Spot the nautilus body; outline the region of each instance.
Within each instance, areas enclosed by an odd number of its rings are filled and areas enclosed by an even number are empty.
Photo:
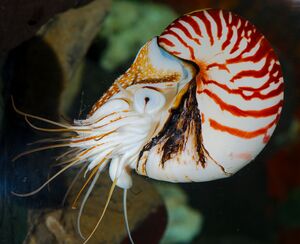
[[[72,131],[76,134],[66,139],[66,143],[52,147],[69,147],[74,148],[63,155],[76,154],[62,171],[76,165],[85,165],[92,176],[108,167],[111,179],[118,186],[125,189],[131,188],[132,182],[130,174],[133,168],[137,173],[154,179],[173,182],[207,181],[230,176],[255,158],[267,143],[274,130],[279,119],[283,104],[283,80],[279,61],[266,38],[248,21],[230,12],[222,10],[202,10],[187,14],[172,22],[160,35],[147,42],[139,51],[131,67],[113,83],[109,90],[96,102],[86,119],[74,121],[72,126],[41,119],[62,128],[58,131]],[[37,117],[20,112],[28,119]],[[35,151],[50,148],[46,146]]]
[[[108,91],[96,102],[86,119],[74,121],[72,125],[62,124],[17,111],[25,116],[28,123],[35,128],[45,130],[32,124],[28,118],[39,119],[55,125],[60,129],[51,129],[46,131],[66,131],[76,133],[70,137],[64,139],[63,143],[25,152],[18,156],[45,149],[61,147],[72,147],[61,156],[66,166],[35,191],[24,195],[34,194],[61,173],[73,166],[83,165],[89,176],[83,188],[94,178],[91,184],[93,186],[100,173],[108,167],[110,176],[113,182],[103,213],[106,209],[113,190],[116,185],[126,190],[132,186],[131,172],[134,168],[138,174],[159,180],[173,182],[197,182],[214,180],[232,175],[256,157],[269,140],[279,119],[283,104],[283,80],[279,61],[266,38],[248,21],[230,12],[219,10],[205,10],[189,13],[179,18],[170,24],[161,35],[147,42],[140,50],[130,68],[114,82]]]
[[[70,146],[85,148],[81,159],[89,161],[89,171],[97,167],[101,170],[105,165],[109,164],[110,177],[117,180],[117,186],[128,189],[132,184],[130,174],[131,169],[135,169],[137,173],[155,179],[173,182],[207,181],[225,177],[234,173],[251,161],[264,147],[272,134],[279,119],[283,103],[283,80],[279,61],[266,38],[248,21],[230,12],[219,10],[203,10],[187,14],[171,23],[159,37],[154,37],[141,48],[133,64],[122,76],[118,78],[100,100],[95,104],[86,120],[74,121],[77,126],[88,131],[78,131],[78,138],[72,139]]]

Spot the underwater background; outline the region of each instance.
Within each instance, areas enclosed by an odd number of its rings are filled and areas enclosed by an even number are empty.
[[[300,244],[300,82],[300,2],[296,0],[242,0],[86,0],[47,1],[21,0],[0,1],[0,145],[0,243],[82,243],[75,226],[78,210],[72,210],[71,206],[84,181],[81,177],[76,178],[72,191],[65,197],[66,192],[77,172],[72,169],[52,182],[44,189],[35,195],[25,198],[14,196],[11,192],[26,192],[34,190],[58,170],[55,159],[65,151],[54,149],[32,154],[13,161],[15,156],[31,148],[42,140],[51,136],[56,138],[60,135],[34,130],[12,108],[12,96],[17,107],[22,111],[57,121],[69,121],[85,117],[93,105],[117,77],[129,67],[139,49],[147,40],[159,34],[173,20],[185,13],[204,8],[220,8],[232,11],[251,21],[263,33],[273,46],[281,62],[285,84],[285,102],[281,118],[273,136],[263,152],[251,163],[230,178],[202,183],[174,184],[159,182],[139,176],[134,177],[134,186],[128,193],[128,215],[133,237],[136,243],[167,243],[240,244],[257,243]],[[122,207],[122,192],[117,189],[103,221],[90,243],[129,243],[124,225]],[[81,221],[83,232],[88,234],[101,214],[110,185],[108,176],[104,176],[97,184],[88,202]],[[35,121],[35,125],[46,126]]]

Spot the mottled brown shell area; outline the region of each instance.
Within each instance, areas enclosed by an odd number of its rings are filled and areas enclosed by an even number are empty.
[[[94,105],[89,113],[89,117],[90,116],[107,101],[107,100],[120,91],[119,86],[120,85],[125,89],[131,85],[140,84],[150,84],[168,82],[176,82],[180,80],[182,74],[174,72],[163,70],[158,69],[153,66],[149,57],[149,52],[152,52],[149,48],[149,41],[140,51],[131,67],[121,76],[116,80],[108,90]]]
[[[201,117],[196,97],[196,80],[194,79],[189,83],[189,87],[184,95],[183,95],[179,106],[170,110],[171,115],[168,120],[165,124],[163,128],[158,135],[153,138],[150,142],[145,145],[139,156],[139,160],[145,152],[150,150],[159,143],[163,145],[161,149],[162,150],[161,167],[164,167],[165,162],[175,157],[180,154],[185,150],[186,144],[189,138],[193,138],[193,146],[198,154],[198,158],[194,159],[196,163],[201,165],[204,169],[206,160],[205,155],[206,152],[203,146],[202,140],[201,129]],[[146,169],[145,165],[141,168],[145,171]],[[139,166],[137,164],[137,169]]]

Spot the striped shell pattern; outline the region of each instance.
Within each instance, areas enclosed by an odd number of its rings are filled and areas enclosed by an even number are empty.
[[[219,10],[205,10],[189,13],[179,18],[170,24],[159,37],[155,37],[142,47],[132,65],[126,72],[115,81],[111,87],[93,107],[87,119],[75,121],[76,126],[83,129],[78,131],[77,136],[70,141],[70,146],[81,148],[81,162],[89,161],[88,170],[103,170],[105,166],[109,166],[110,176],[118,186],[127,189],[132,185],[130,173],[133,168],[139,174],[160,180],[175,182],[206,181],[230,176],[255,158],[264,147],[272,134],[279,119],[283,104],[283,80],[279,61],[266,38],[248,21],[230,12]]]

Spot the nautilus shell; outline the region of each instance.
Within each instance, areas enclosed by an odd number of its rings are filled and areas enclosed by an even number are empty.
[[[234,173],[251,161],[263,149],[273,132],[278,121],[283,103],[283,79],[278,59],[266,38],[248,21],[230,12],[219,10],[204,10],[187,14],[171,23],[159,37],[155,37],[142,47],[131,67],[120,77],[94,106],[86,120],[75,121],[77,125],[91,130],[90,133],[78,132],[80,139],[74,139],[70,145],[85,148],[84,159],[88,159],[90,163],[89,168],[92,169],[104,160],[100,167],[110,162],[109,170],[112,179],[118,178],[117,185],[124,188],[131,187],[130,169],[135,169],[137,173],[156,179],[173,182],[207,181],[225,177]]]
[[[159,180],[173,182],[198,182],[212,180],[230,176],[254,159],[267,143],[274,130],[279,119],[283,104],[283,81],[281,69],[277,56],[269,43],[252,23],[226,10],[209,10],[191,12],[179,18],[170,24],[161,35],[150,40],[139,51],[131,67],[113,83],[109,90],[96,102],[86,119],[74,121],[74,125],[53,124],[64,127],[68,131],[73,131],[76,135],[69,138],[63,146],[79,149],[75,156],[63,170],[79,164],[87,165],[87,172],[91,171],[92,176],[108,167],[110,176],[115,185],[128,190],[132,185],[131,172],[133,168],[138,174]]]
[[[236,172],[256,157],[266,144],[273,132],[279,119],[283,104],[283,81],[281,69],[277,56],[269,43],[253,24],[233,13],[222,10],[205,10],[189,13],[179,18],[170,24],[161,35],[152,39],[141,48],[131,67],[113,83],[111,87],[93,107],[87,119],[75,121],[76,127],[88,130],[78,131],[78,138],[72,139],[70,146],[83,148],[82,161],[89,160],[89,171],[96,167],[100,170],[109,163],[110,178],[117,180],[118,187],[129,188],[132,184],[130,174],[131,169],[135,169],[137,173],[154,179],[173,182],[207,181],[226,177]]]

